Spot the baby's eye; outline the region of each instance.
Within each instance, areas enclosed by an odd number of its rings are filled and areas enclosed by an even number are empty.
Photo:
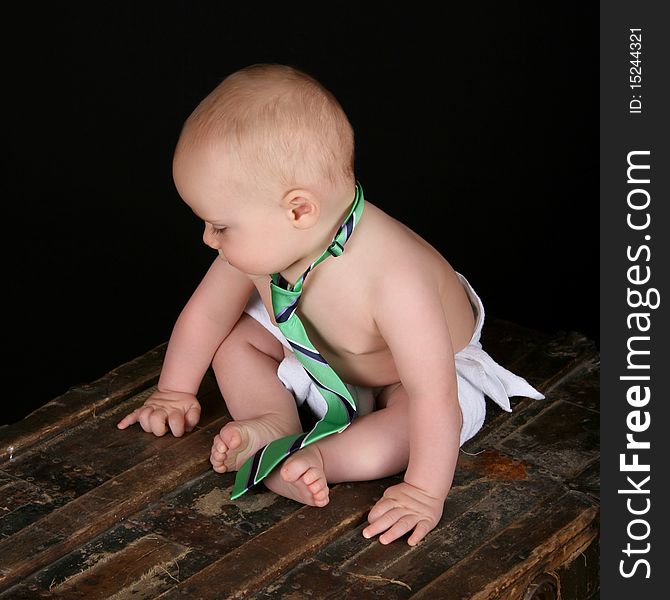
[[[226,227],[217,228],[213,226],[212,225],[212,229],[215,235],[216,234],[220,234],[228,228]]]

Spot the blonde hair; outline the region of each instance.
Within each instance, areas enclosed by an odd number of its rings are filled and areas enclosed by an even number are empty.
[[[229,75],[199,104],[184,124],[180,144],[185,132],[190,144],[208,143],[218,147],[222,142],[224,149],[239,160],[252,174],[259,168],[264,169],[284,186],[329,184],[336,187],[343,185],[354,189],[354,133],[345,113],[333,94],[311,76],[291,66],[278,64],[253,64]]]

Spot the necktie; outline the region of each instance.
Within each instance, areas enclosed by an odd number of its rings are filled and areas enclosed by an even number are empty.
[[[291,435],[272,441],[248,458],[237,473],[231,496],[235,500],[268,475],[282,461],[296,451],[331,434],[340,432],[347,428],[356,416],[356,403],[345,384],[310,341],[296,311],[306,277],[317,265],[330,256],[340,256],[360,219],[365,204],[361,184],[356,181],[355,196],[350,211],[328,247],[306,270],[293,286],[278,273],[272,274],[270,285],[273,310],[278,327],[293,349],[297,357],[327,403],[326,413],[309,432]]]

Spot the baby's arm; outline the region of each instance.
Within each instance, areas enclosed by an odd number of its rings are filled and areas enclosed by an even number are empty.
[[[191,430],[199,420],[200,408],[196,395],[203,377],[218,347],[232,329],[239,318],[249,297],[253,284],[249,277],[217,257],[181,312],[175,324],[168,345],[156,392],[147,400],[143,406],[127,416],[117,424],[121,430],[139,421],[144,430],[160,436],[167,432],[168,428],[177,436],[183,435],[184,429]]]
[[[381,278],[375,301],[375,321],[392,353],[399,376],[409,398],[409,421],[410,457],[403,483],[387,488],[382,499],[373,507],[368,516],[369,525],[363,533],[367,538],[387,530],[383,542],[388,543],[414,529],[409,541],[413,546],[438,524],[443,510],[444,502],[451,486],[458,456],[462,418],[458,399],[454,354],[448,327],[437,283],[419,269],[408,269],[399,274],[396,267],[396,276]]]

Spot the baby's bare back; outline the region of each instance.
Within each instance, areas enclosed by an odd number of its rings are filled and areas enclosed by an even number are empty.
[[[400,380],[390,351],[373,319],[379,278],[392,278],[401,287],[408,269],[420,269],[424,272],[430,272],[435,283],[435,293],[440,296],[455,353],[469,344],[474,328],[474,315],[466,293],[450,264],[429,244],[413,231],[366,200],[362,218],[345,247],[345,252],[337,258],[330,257],[318,265],[306,278],[298,313],[311,341],[337,373],[348,383],[369,387],[390,385]],[[253,279],[273,323],[268,277]]]

